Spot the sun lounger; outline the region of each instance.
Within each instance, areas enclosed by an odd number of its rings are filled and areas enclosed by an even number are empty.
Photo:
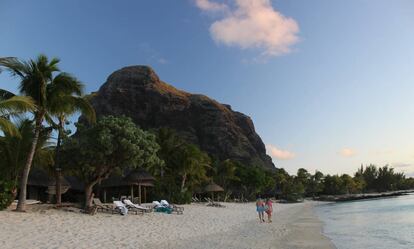
[[[93,203],[96,209],[96,211],[107,212],[114,213],[119,211],[115,209],[114,208],[113,204],[103,204],[100,200],[99,198],[93,198]]]
[[[171,208],[173,212],[174,212],[178,214],[183,214],[184,208],[185,207],[180,207],[173,204],[169,204],[166,200],[161,200],[160,204],[162,205],[160,206]]]
[[[205,199],[207,202],[206,206],[207,204],[207,206],[216,207],[225,207],[225,206],[217,202],[215,202],[209,198],[205,198]]]
[[[141,206],[137,204],[132,203],[132,201],[128,199],[124,199],[123,201],[127,208],[130,209],[137,209],[139,211],[143,213],[147,213],[152,212],[152,208],[149,208]]]
[[[201,201],[196,197],[192,197],[192,201],[195,203],[200,203]]]
[[[125,205],[125,204],[120,201],[116,201],[112,202],[115,204],[117,210],[118,209],[120,213],[120,214],[125,215],[129,212],[127,211],[135,212],[133,213],[138,214],[138,211],[134,209],[129,210]]]

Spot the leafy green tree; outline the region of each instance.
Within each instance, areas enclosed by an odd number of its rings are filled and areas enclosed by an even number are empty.
[[[114,172],[122,172],[128,169],[138,168],[142,167],[146,168],[160,163],[157,153],[160,146],[156,143],[154,135],[140,129],[133,123],[131,119],[123,116],[119,117],[107,116],[99,119],[95,126],[87,126],[77,123],[77,133],[73,136],[64,141],[61,152],[62,160],[70,171],[81,180],[85,182],[85,206],[87,210],[91,207],[91,202],[93,195],[93,187],[99,182],[107,178]]]
[[[207,180],[206,170],[210,167],[210,159],[207,154],[201,151],[197,146],[193,145],[186,145],[181,147],[180,147],[174,155],[175,172],[181,177],[180,191],[182,193],[186,192],[189,186],[190,189],[199,184]]]
[[[240,180],[239,185],[237,186],[240,190],[241,194],[249,199],[253,199],[266,188],[267,183],[266,180],[266,172],[262,169],[256,166],[247,166],[240,163],[236,171],[236,175]]]
[[[226,160],[222,161],[217,161],[217,162],[214,168],[214,180],[216,183],[224,188],[226,192],[226,199],[225,197],[226,200],[230,194],[231,196],[232,190],[231,192],[232,184],[237,182],[240,181],[240,178],[236,176],[237,164],[237,163],[229,159]]]
[[[192,191],[198,187],[199,187],[209,179],[207,172],[211,167],[211,160],[207,154],[203,152],[196,146],[188,143],[178,136],[174,130],[167,128],[160,128],[155,132],[157,136],[157,141],[160,146],[158,154],[164,163],[157,165],[153,168],[151,170],[154,175],[162,178],[156,186],[156,195],[162,198],[167,197],[175,202],[184,203],[191,201]]]
[[[297,177],[293,176],[288,176],[286,182],[283,187],[282,192],[283,198],[289,201],[293,201],[295,202],[303,198],[303,197],[305,193],[305,187],[302,182],[302,180]]]
[[[276,169],[276,171],[274,178],[275,176],[276,186],[277,191],[282,191],[282,190],[289,179],[290,176],[289,175],[283,168],[280,168]]]
[[[168,164],[173,165],[174,155],[178,149],[186,144],[180,137],[178,137],[175,131],[171,129],[167,128],[161,128],[156,131],[156,140],[160,147],[158,154],[163,160],[164,163],[156,166],[160,168],[153,169],[152,171],[154,175],[158,175],[162,178],[164,177],[166,164],[168,161]]]
[[[304,185],[306,195],[308,195],[310,191],[309,189],[308,191],[308,187],[311,180],[311,175],[307,170],[303,168],[299,168],[297,172],[297,175],[295,181],[299,182],[303,187]]]
[[[371,191],[376,190],[376,180],[378,175],[378,171],[376,166],[371,164],[372,165],[367,166],[363,172],[362,175],[365,181],[367,190]]]
[[[332,175],[334,176],[328,175],[327,174],[324,178],[323,182],[324,186],[323,192],[324,194],[333,195],[344,194],[345,192],[343,182],[341,178],[337,175]]]
[[[394,188],[397,182],[395,177],[394,169],[393,168],[389,168],[387,164],[386,166],[378,168],[378,172],[376,182],[376,187],[377,191],[385,191],[394,190]]]
[[[341,174],[342,187],[340,192],[348,194],[357,193],[358,189],[357,190],[357,186],[353,178],[347,174],[343,174],[342,176]]]
[[[306,195],[314,197],[323,191],[323,182],[322,184],[323,177],[323,173],[319,171],[315,171],[315,174],[310,176],[308,183],[306,187]]]

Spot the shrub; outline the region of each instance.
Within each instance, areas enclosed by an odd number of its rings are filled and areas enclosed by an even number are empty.
[[[13,201],[15,196],[13,191],[15,190],[15,186],[14,182],[8,181],[0,181],[0,210],[3,210],[10,206]]]

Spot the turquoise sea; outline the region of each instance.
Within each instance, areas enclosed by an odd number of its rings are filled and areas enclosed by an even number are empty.
[[[336,203],[322,204],[316,207],[316,213],[324,223],[323,233],[330,238],[338,249],[366,249],[370,248],[379,249],[399,249],[414,248],[414,194],[392,198]]]

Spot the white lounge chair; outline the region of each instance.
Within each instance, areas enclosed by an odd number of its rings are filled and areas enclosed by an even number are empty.
[[[120,212],[120,214],[125,215],[128,213],[128,209],[125,205],[125,204],[120,201],[116,201],[112,202],[115,204],[117,210],[118,209]],[[135,214],[137,214],[137,212],[135,209]]]
[[[144,213],[145,212],[152,212],[152,209],[150,208],[144,207],[137,204],[134,204],[131,200],[127,199],[124,199],[123,201],[126,206],[126,207],[130,209],[131,208],[136,209]]]

